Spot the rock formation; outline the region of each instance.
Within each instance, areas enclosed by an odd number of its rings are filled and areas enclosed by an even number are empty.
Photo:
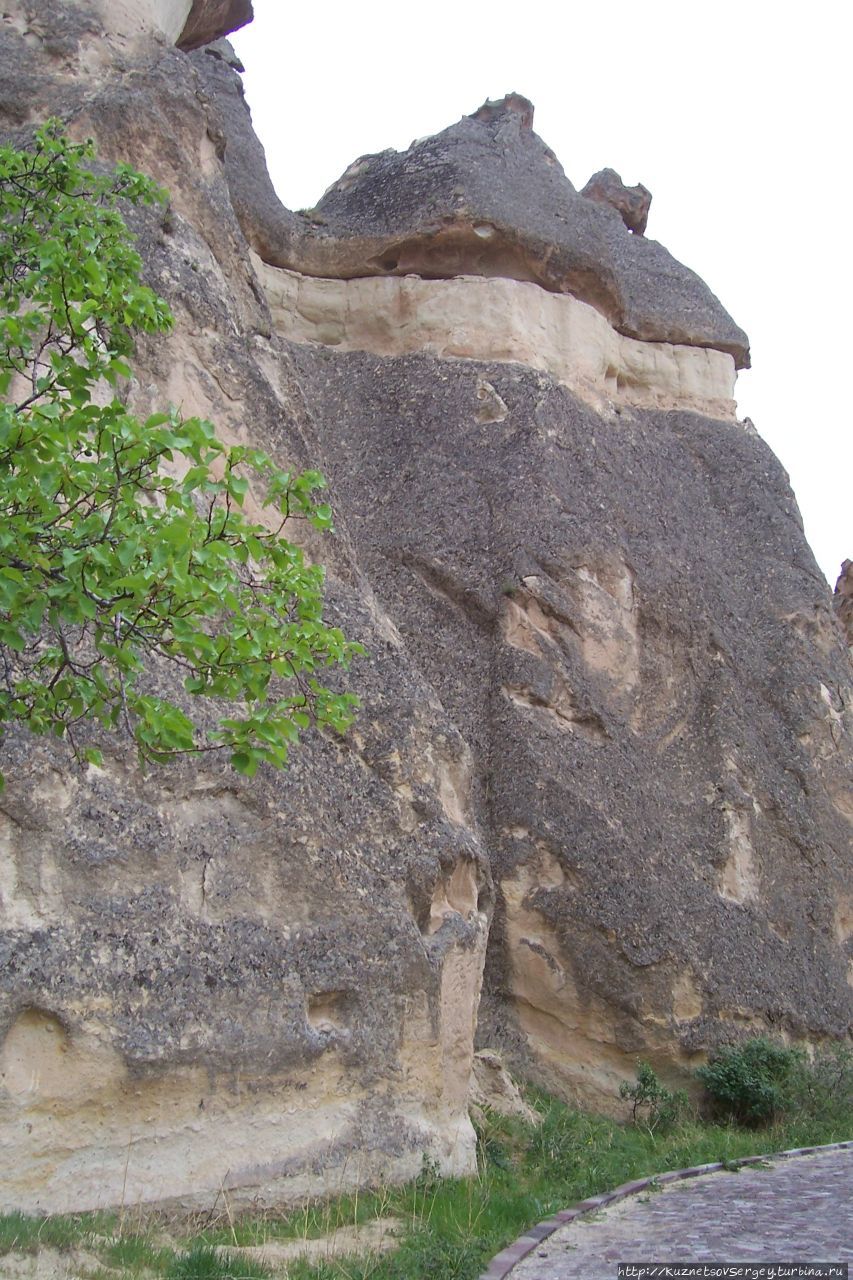
[[[640,1054],[675,1079],[716,1043],[759,1029],[809,1041],[845,1035],[850,1025],[851,664],[782,467],[733,411],[734,370],[748,363],[748,340],[701,281],[612,207],[575,191],[532,127],[532,106],[514,94],[403,152],[360,158],[308,214],[292,214],[276,201],[231,58],[175,49],[225,36],[247,9],[210,0],[43,4],[14,0],[0,22],[0,125],[20,141],[37,120],[60,114],[73,136],[94,136],[105,161],[130,161],[170,189],[171,208],[136,219],[148,279],[176,312],[173,336],[140,344],[130,398],[140,413],[171,401],[297,465],[310,461],[330,477],[338,534],[315,548],[328,565],[330,612],[369,652],[351,674],[364,706],[344,741],[315,736],[295,755],[288,774],[246,781],[207,761],[143,774],[119,744],[100,768],[76,773],[63,749],[19,735],[3,742],[8,787],[0,811],[0,1142],[8,1155],[2,1207],[76,1209],[125,1200],[208,1204],[223,1184],[236,1199],[276,1200],[417,1172],[424,1152],[448,1170],[472,1168],[473,1136],[465,1106],[476,1032],[528,1076],[591,1104],[608,1107]]]
[[[646,229],[651,201],[651,194],[641,183],[633,187],[626,187],[619,174],[611,169],[604,169],[593,175],[582,190],[581,195],[616,209],[628,229],[639,235],[644,235]]]
[[[833,598],[833,604],[847,640],[848,646],[853,646],[853,561],[848,559],[842,563],[841,572],[836,583]]]
[[[425,1152],[447,1170],[470,1168],[474,1139],[465,1108],[492,887],[485,849],[470,801],[471,751],[410,655],[355,559],[342,509],[337,540],[324,542],[331,612],[370,652],[356,676],[363,707],[357,730],[345,742],[315,736],[286,772],[246,784],[223,763],[140,774],[131,754],[116,750],[101,770],[75,771],[64,749],[6,736],[0,843],[0,1146],[4,1152],[3,1207],[62,1209],[175,1198],[208,1206],[221,1186],[256,1199],[416,1174]],[[323,447],[286,346],[275,335],[224,180],[220,137],[208,85],[189,57],[167,45],[139,4],[118,36],[104,40],[98,10],[69,5],[49,14],[38,4],[18,7],[1,28],[4,126],[24,140],[30,122],[60,113],[75,136],[95,136],[103,158],[128,161],[153,174],[172,193],[169,211],[151,211],[138,224],[149,281],[170,300],[177,323],[168,342],[140,344],[130,402],[143,413],[170,402],[212,418],[226,437],[245,439],[247,430],[289,464],[325,466]],[[15,91],[22,71],[32,88],[25,103]],[[199,53],[201,67],[226,65]]]
[[[226,33],[229,33],[245,25],[252,20],[253,14],[251,0],[193,0],[191,8],[177,43],[178,48],[189,51],[217,41]]]

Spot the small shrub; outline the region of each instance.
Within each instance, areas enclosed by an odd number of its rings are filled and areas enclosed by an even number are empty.
[[[836,1122],[849,1131],[853,1128],[853,1051],[845,1045],[817,1051],[811,1062],[804,1054],[799,1054],[790,1072],[785,1085],[783,1107],[786,1113],[815,1121],[829,1123]]]
[[[637,1065],[637,1075],[635,1084],[624,1080],[620,1086],[620,1097],[631,1102],[631,1117],[634,1123],[643,1126],[651,1133],[658,1129],[670,1128],[687,1116],[689,1104],[686,1092],[682,1090],[673,1091],[664,1086],[648,1062],[640,1060]]]
[[[789,1090],[796,1077],[808,1066],[803,1050],[790,1047],[765,1037],[757,1037],[735,1045],[725,1047],[715,1053],[708,1064],[698,1069],[697,1074],[707,1093],[711,1110],[715,1117],[751,1127],[758,1127],[770,1123],[785,1110],[786,1101],[790,1102]]]

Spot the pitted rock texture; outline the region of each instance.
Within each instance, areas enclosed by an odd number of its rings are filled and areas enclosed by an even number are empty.
[[[635,234],[643,235],[646,229],[652,197],[650,192],[641,184],[631,187],[626,186],[618,173],[608,167],[593,175],[581,191],[581,195],[615,209],[620,215],[626,227]]]
[[[291,770],[246,784],[224,765],[198,764],[144,774],[118,742],[100,770],[76,771],[64,749],[9,733],[2,744],[7,785],[0,807],[0,1144],[4,1154],[0,1207],[36,1211],[162,1200],[209,1206],[223,1184],[233,1199],[282,1200],[367,1181],[416,1175],[426,1152],[448,1171],[473,1169],[473,1133],[466,1110],[474,1031],[492,889],[485,851],[470,804],[471,751],[404,649],[398,632],[354,560],[342,508],[336,538],[305,542],[328,566],[329,615],[369,651],[352,676],[364,703],[357,730],[343,741],[314,734],[294,756]],[[168,339],[139,343],[129,401],[142,415],[171,403],[214,420],[225,439],[254,440],[285,465],[325,467],[324,450],[287,351],[276,336],[229,198],[209,97],[192,59],[157,40],[94,40],[96,12],[70,7],[44,22],[18,10],[5,22],[0,81],[10,88],[20,67],[32,78],[27,121],[60,113],[76,137],[94,135],[104,161],[128,161],[151,173],[171,192],[171,205],[134,216],[147,281],[170,300],[176,327]],[[2,121],[7,134],[23,123],[17,106]],[[52,42],[66,18],[61,58]]]
[[[683,413],[630,410],[597,413],[547,376],[521,368],[416,355],[391,359],[305,348],[297,356],[310,397],[334,429],[326,438],[335,489],[344,497],[360,562],[474,754],[475,803],[498,887],[481,1018],[481,1042],[503,1048],[516,1068],[569,1096],[609,1108],[641,1055],[671,1078],[691,1067],[710,1046],[752,1032],[783,1031],[795,1038],[845,1035],[850,1023],[851,718],[850,670],[824,581],[803,539],[800,518],[784,472],[765,445],[740,425]],[[480,389],[486,384],[503,410],[484,419]]]
[[[833,605],[847,641],[848,646],[853,647],[853,561],[845,560],[841,567],[841,572],[836,583],[833,598]]]
[[[739,368],[749,364],[748,339],[697,275],[676,261],[659,243],[630,233],[616,209],[577,194],[553,153],[532,130],[532,105],[518,94],[491,104],[435,136],[413,143],[407,152],[388,151],[356,160],[307,215],[296,217],[285,213],[256,166],[258,143],[250,141],[250,122],[223,70],[223,130],[231,142],[232,158],[228,163],[235,203],[252,246],[266,262],[308,275],[344,278],[378,275],[419,275],[429,279],[473,275],[529,281],[556,293],[569,293],[597,308],[620,333],[640,340],[709,347],[732,354]]]
[[[118,743],[101,768],[76,773],[61,746],[9,734],[3,745],[7,790],[0,805],[0,1143],[6,1155],[1,1207],[52,1210],[157,1200],[209,1205],[220,1188],[262,1204],[418,1173],[424,1153],[449,1171],[474,1168],[467,1100],[487,935],[487,988],[478,1035],[533,1078],[606,1107],[641,1053],[674,1078],[712,1046],[757,1028],[809,1039],[844,1034],[850,1020],[850,667],[827,591],[807,546],[786,476],[762,442],[733,420],[603,396],[595,405],[552,371],[466,354],[339,351],[321,335],[281,338],[253,255],[318,276],[402,275],[411,259],[426,276],[474,272],[478,285],[574,293],[631,342],[707,348],[708,360],[744,362],[747,341],[698,278],[624,226],[618,213],[576,194],[530,126],[531,108],[519,97],[491,104],[434,140],[357,165],[312,218],[285,211],[275,197],[230,58],[175,50],[191,4],[119,4],[105,40],[101,6],[19,3],[0,20],[0,129],[26,141],[36,121],[59,114],[74,137],[94,136],[104,162],[130,161],[170,190],[171,207],[134,216],[148,282],[170,299],[177,324],[167,340],[140,342],[128,399],[142,415],[171,403],[214,420],[225,439],[256,442],[289,466],[316,465],[331,478],[338,534],[305,545],[328,565],[329,616],[368,649],[351,676],[364,706],[347,738],[309,737],[285,774],[245,781],[209,761],[143,774]]]

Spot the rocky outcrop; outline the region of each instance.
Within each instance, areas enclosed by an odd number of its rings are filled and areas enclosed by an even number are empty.
[[[526,1102],[519,1088],[507,1071],[499,1054],[491,1049],[480,1049],[474,1056],[469,1097],[470,1110],[480,1117],[484,1117],[483,1109],[487,1108],[503,1116],[515,1116],[530,1124],[537,1125],[542,1123],[543,1116]]]
[[[648,1057],[666,1073],[689,1066],[711,1045],[751,1029],[785,1031],[794,1037],[845,1035],[850,1020],[847,941],[834,930],[850,868],[850,672],[831,614],[828,592],[808,550],[785,474],[764,445],[739,425],[690,413],[618,409],[598,413],[546,375],[520,367],[415,355],[391,359],[305,350],[302,378],[336,429],[329,445],[333,482],[350,512],[359,559],[475,755],[476,799],[499,892],[490,938],[482,1034],[530,1077],[598,1106],[612,1106],[619,1078],[632,1074],[637,1056]],[[484,386],[501,413],[482,414]]]
[[[188,51],[225,36],[253,19],[251,0],[85,0],[81,3],[74,1],[47,6],[39,0],[17,0],[13,5],[7,5],[2,16],[3,22],[23,35],[38,33],[42,49],[55,59],[63,53],[79,53],[79,36],[83,33],[98,39],[89,48],[89,70],[94,69],[104,59],[94,49],[103,50],[103,38],[116,42],[114,48],[126,47],[126,42],[138,38],[160,37]]]
[[[217,102],[231,147],[226,159],[233,200],[250,243],[264,261],[305,275],[346,279],[369,276],[417,275],[431,280],[473,275],[532,282],[553,293],[568,293],[596,308],[620,334],[645,341],[713,348],[731,355],[739,368],[749,365],[748,339],[702,281],[656,242],[630,233],[616,209],[577,193],[551,151],[532,130],[532,105],[517,94],[491,104],[434,137],[414,142],[407,152],[388,151],[356,160],[308,213],[296,216],[282,209],[260,164],[261,153],[235,86],[224,74],[217,80]]]
[[[387,152],[358,159],[321,198],[312,214],[317,225],[312,237],[285,262],[276,255],[269,260],[313,275],[416,274],[431,278],[471,274],[531,281],[552,292],[572,294],[601,311],[619,332],[637,339],[717,348],[734,356],[739,368],[748,363],[748,340],[697,276],[674,260],[661,245],[630,234],[614,208],[585,199],[576,192],[551,151],[532,130],[532,106],[524,99],[512,94],[430,139],[418,141],[405,153]],[[331,259],[328,271],[314,270],[311,257],[324,251]]]
[[[833,598],[833,605],[847,641],[848,646],[853,646],[853,561],[846,560],[842,563],[841,571],[835,586]]]
[[[76,136],[95,136],[102,157],[142,167],[171,191],[171,207],[136,220],[148,281],[170,300],[177,322],[169,340],[141,343],[128,396],[142,414],[169,402],[212,419],[226,438],[255,441],[287,463],[317,465],[330,477],[338,534],[307,549],[328,564],[330,613],[369,654],[352,670],[363,711],[348,738],[307,740],[286,775],[245,781],[208,762],[144,774],[118,746],[99,768],[75,773],[61,747],[20,737],[3,743],[8,788],[0,804],[0,1142],[9,1153],[2,1207],[66,1209],[155,1200],[208,1204],[219,1189],[264,1203],[417,1172],[424,1152],[448,1171],[474,1168],[467,1104],[479,1003],[479,1036],[531,1079],[606,1108],[641,1054],[675,1078],[717,1044],[756,1028],[810,1041],[845,1034],[850,1022],[850,667],[827,590],[806,543],[788,479],[765,445],[733,415],[733,368],[748,361],[748,340],[697,277],[625,223],[619,211],[576,192],[532,126],[531,104],[513,94],[408,150],[358,160],[308,215],[277,203],[230,55],[176,51],[191,5],[117,5],[105,40],[99,7],[12,5],[0,26],[0,112],[5,131],[23,139],[34,120],[59,113]]]
[[[620,215],[626,227],[635,234],[644,235],[646,229],[651,201],[651,193],[641,184],[631,187],[626,187],[618,173],[608,168],[600,171],[593,175],[582,190],[581,195],[615,209]]]

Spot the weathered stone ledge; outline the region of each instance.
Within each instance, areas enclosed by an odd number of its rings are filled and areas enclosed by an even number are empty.
[[[251,21],[253,16],[251,0],[96,0],[95,9],[103,24],[103,36],[115,36],[125,40],[142,36],[159,35],[182,49],[191,50],[222,37]]]
[[[547,372],[600,411],[612,403],[642,408],[688,410],[724,420],[734,419],[735,362],[730,354],[709,348],[639,340],[620,335],[595,308],[569,295],[550,293],[535,284],[508,279],[470,276],[432,280],[416,276],[328,279],[309,276],[269,265],[253,254],[256,269],[266,291],[277,332],[287,340],[392,356],[422,352],[441,357],[519,363]]]

